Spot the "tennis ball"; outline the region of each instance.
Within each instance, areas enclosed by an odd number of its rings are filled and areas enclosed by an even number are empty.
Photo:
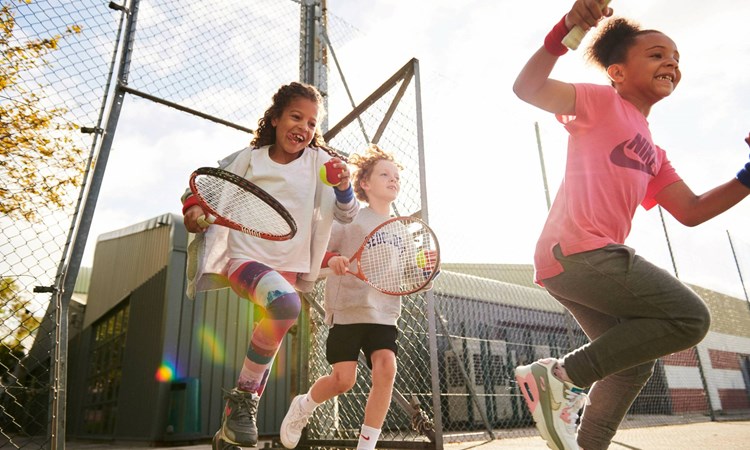
[[[416,262],[418,267],[422,269],[424,269],[427,265],[427,257],[424,251],[425,250],[419,250],[419,251],[416,257]]]
[[[320,167],[319,174],[321,181],[328,186],[338,186],[341,182],[339,175],[343,172],[343,168],[338,168],[333,166],[334,162],[333,160],[330,160],[324,164]]]

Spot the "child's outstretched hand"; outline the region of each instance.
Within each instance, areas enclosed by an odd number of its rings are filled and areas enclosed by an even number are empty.
[[[328,263],[328,267],[331,268],[336,275],[343,275],[348,272],[349,258],[339,255],[338,256],[334,256],[329,259]]]
[[[565,18],[566,27],[570,30],[576,25],[587,31],[591,28],[597,25],[602,18],[611,16],[613,12],[612,8],[605,6],[605,0],[577,0]]]
[[[750,134],[749,132],[748,137],[745,138],[745,142],[749,145],[747,146],[750,146]]]

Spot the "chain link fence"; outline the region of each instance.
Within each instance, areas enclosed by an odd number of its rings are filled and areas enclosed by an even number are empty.
[[[120,23],[120,16],[101,1],[83,0],[75,3],[58,1],[0,1],[0,153],[0,225],[3,237],[0,241],[0,443],[20,448],[33,438],[42,445],[49,440],[49,403],[56,379],[53,355],[57,347],[55,319],[54,287],[59,285],[61,264],[69,247],[78,200],[97,141],[96,130],[102,127],[103,112]]]
[[[270,103],[272,94],[283,84],[300,78],[300,3],[292,1],[266,1],[224,1],[219,3],[166,1],[162,2],[134,2],[139,8],[130,64],[126,81],[127,92],[201,116],[240,129],[252,130]]]
[[[60,346],[60,328],[68,326],[67,317],[58,317],[60,293],[80,219],[81,202],[90,187],[90,169],[100,157],[101,143],[112,110],[123,106],[109,100],[112,94],[126,94],[177,109],[249,133],[280,85],[301,78],[313,60],[328,67],[328,77],[315,78],[330,104],[327,139],[332,146],[347,153],[363,151],[371,141],[394,153],[403,166],[402,191],[394,207],[395,214],[428,217],[425,161],[436,148],[423,148],[419,63],[410,60],[370,96],[360,100],[348,92],[345,61],[336,61],[336,49],[356,42],[358,31],[333,14],[301,14],[307,3],[269,0],[217,2],[131,1],[121,5],[99,1],[2,1],[0,96],[0,222],[3,238],[0,242],[0,448],[44,448],[56,442],[54,392],[66,363],[54,358]],[[587,340],[558,303],[531,282],[530,266],[446,263],[432,293],[404,297],[400,327],[397,390],[380,438],[391,447],[442,448],[443,442],[536,435],[534,427],[513,380],[512,368],[544,356],[561,356]],[[645,426],[714,418],[748,408],[747,393],[750,379],[750,310],[747,295],[750,273],[750,244],[730,236],[732,248],[725,257],[737,271],[746,298],[736,298],[697,288],[715,313],[715,324],[707,340],[696,348],[660,360],[653,378],[629,413],[625,426]],[[371,380],[363,364],[355,388],[316,411],[301,444],[311,447],[345,447],[355,445]],[[322,304],[322,286],[318,286],[304,322],[308,324],[299,355],[306,369],[297,389],[304,392],[316,378],[331,371],[324,357],[327,329],[316,306]],[[437,229],[443,247],[461,245],[461,237],[448,230]],[[307,19],[315,20],[319,31],[310,54]],[[430,197],[431,208],[450,207]],[[130,15],[132,35],[123,26]]]

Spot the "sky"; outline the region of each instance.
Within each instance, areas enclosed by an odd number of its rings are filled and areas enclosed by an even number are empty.
[[[351,25],[356,33],[343,47],[335,49],[356,102],[362,100],[411,58],[419,59],[422,85],[429,221],[440,237],[445,262],[532,263],[534,245],[546,217],[547,208],[534,126],[538,122],[550,195],[554,196],[563,173],[567,136],[552,115],[519,101],[512,92],[513,81],[527,59],[539,48],[547,32],[573,4],[557,0],[542,0],[534,3],[500,0],[412,0],[326,0],[329,13]],[[671,96],[654,106],[648,119],[655,142],[667,150],[670,160],[688,185],[698,194],[730,179],[748,160],[749,149],[743,140],[750,130],[750,1],[733,0],[720,3],[692,0],[680,1],[631,0],[611,3],[616,15],[637,20],[643,27],[662,30],[676,42],[681,55],[682,82]],[[218,158],[246,145],[248,135],[227,129],[219,131],[202,121],[165,107],[126,97],[82,264],[91,266],[97,236],[170,212],[180,214],[179,198],[194,167],[214,164]],[[745,298],[728,239],[730,235],[747,285],[750,289],[750,199],[727,213],[695,228],[685,228],[667,216],[665,224],[679,274],[682,280]],[[658,210],[638,210],[628,244],[656,264],[674,271]],[[607,83],[603,73],[586,63],[581,50],[563,56],[551,76],[562,81]],[[160,122],[158,134],[144,132],[146,124]],[[131,181],[133,161],[138,161],[138,184]],[[208,154],[206,147],[222,149]]]

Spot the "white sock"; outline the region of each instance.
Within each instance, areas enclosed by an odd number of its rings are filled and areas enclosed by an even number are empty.
[[[320,404],[315,402],[312,398],[309,391],[308,393],[304,395],[300,403],[301,410],[305,413],[311,414]]]
[[[381,430],[373,428],[363,424],[361,428],[357,450],[374,450],[378,440]]]

